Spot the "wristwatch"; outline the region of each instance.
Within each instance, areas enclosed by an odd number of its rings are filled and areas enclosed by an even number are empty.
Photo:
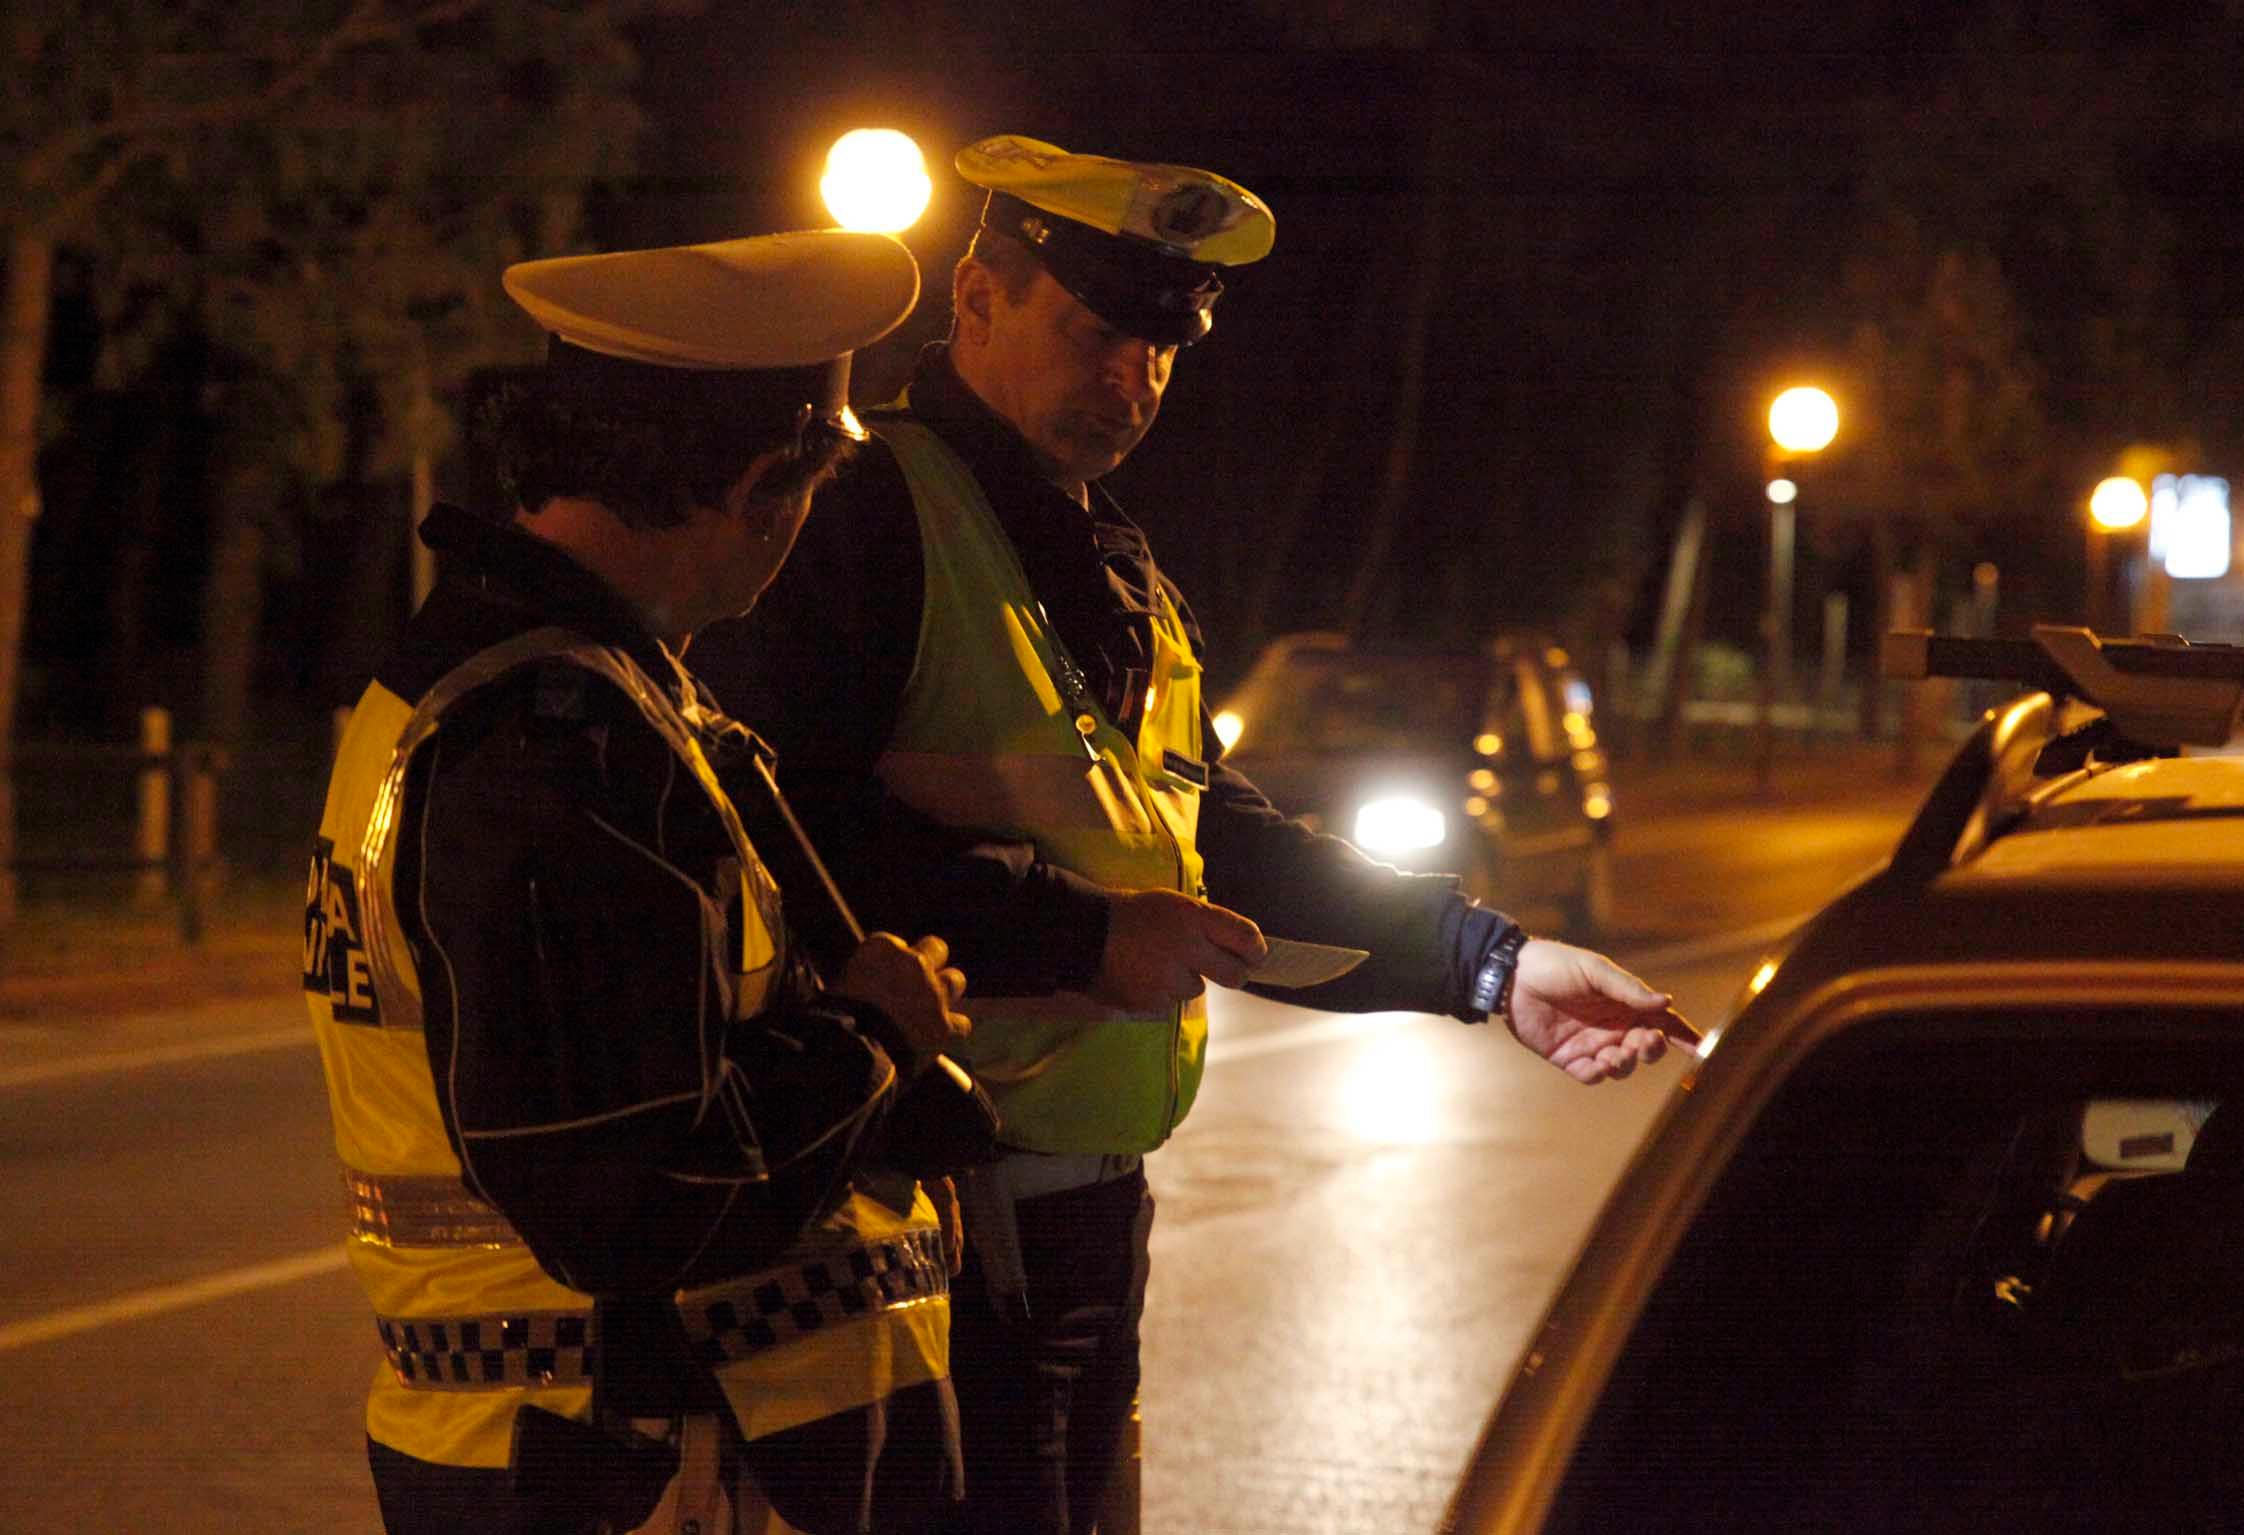
[[[1483,1021],[1508,1020],[1509,1006],[1516,976],[1518,953],[1529,937],[1523,928],[1515,924],[1510,926],[1491,948],[1476,972],[1469,995],[1470,1006],[1483,1012]]]

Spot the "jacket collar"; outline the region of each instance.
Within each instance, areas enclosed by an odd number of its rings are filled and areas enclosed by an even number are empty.
[[[617,593],[558,547],[511,524],[497,523],[442,503],[432,509],[421,530],[422,543],[446,558],[445,581],[463,583],[486,603],[519,611],[525,626],[554,623],[574,630],[596,643],[621,648],[656,679],[673,678],[677,662]]]

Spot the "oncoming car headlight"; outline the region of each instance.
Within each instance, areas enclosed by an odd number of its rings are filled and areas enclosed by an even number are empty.
[[[1371,801],[1360,808],[1355,819],[1353,840],[1366,851],[1381,853],[1405,853],[1440,846],[1447,838],[1447,818],[1440,809],[1416,797],[1397,796]]]

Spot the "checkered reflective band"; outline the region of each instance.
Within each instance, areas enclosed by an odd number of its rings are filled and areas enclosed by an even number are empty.
[[[948,1269],[938,1231],[911,1231],[818,1260],[748,1276],[695,1296],[695,1303],[683,1308],[685,1329],[707,1363],[741,1359],[820,1328],[925,1301],[948,1291]]]
[[[457,1177],[418,1175],[378,1175],[347,1167],[343,1170],[346,1200],[353,1240],[386,1247],[495,1248],[521,1245],[522,1239],[498,1209],[467,1191]]]
[[[385,1352],[399,1383],[410,1387],[443,1390],[589,1384],[594,1368],[594,1341],[591,1314],[582,1311],[531,1313],[448,1319],[376,1317]]]

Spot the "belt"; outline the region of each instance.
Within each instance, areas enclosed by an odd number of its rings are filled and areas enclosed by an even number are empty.
[[[521,1245],[522,1238],[496,1207],[468,1192],[457,1177],[436,1175],[374,1174],[346,1166],[343,1176],[353,1239],[384,1247],[498,1248]]]
[[[1050,1154],[1017,1150],[988,1165],[987,1172],[1016,1202],[1107,1182],[1135,1172],[1143,1163],[1139,1153],[1097,1154]]]
[[[575,1311],[446,1318],[376,1318],[385,1353],[399,1383],[412,1388],[452,1390],[590,1384],[596,1353],[590,1312]]]
[[[788,1265],[777,1266],[697,1290],[679,1305],[685,1330],[704,1361],[713,1365],[742,1359],[821,1328],[920,1303],[948,1293],[948,1269],[937,1230],[915,1230]],[[418,1389],[459,1390],[590,1384],[597,1372],[597,1340],[589,1311],[458,1317],[376,1317],[386,1355],[399,1384]]]
[[[860,1245],[829,1257],[728,1280],[711,1289],[699,1290],[679,1305],[685,1330],[703,1361],[712,1366],[741,1359],[827,1326],[913,1305],[948,1294],[949,1272],[939,1230],[923,1229]]]

